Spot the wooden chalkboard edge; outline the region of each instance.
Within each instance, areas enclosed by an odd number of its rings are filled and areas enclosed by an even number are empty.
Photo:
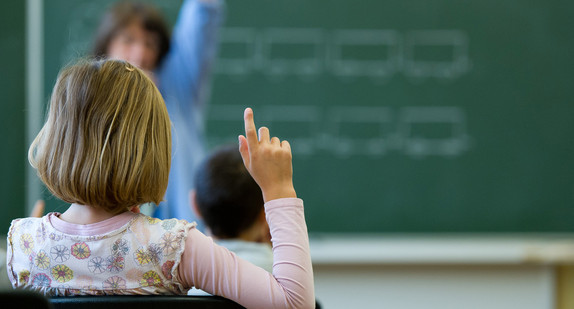
[[[347,264],[368,265],[376,264],[405,265],[516,265],[532,264],[574,265],[574,234],[530,235],[478,235],[471,235],[409,236],[383,235],[323,235],[319,237],[311,237],[310,242],[313,265]]]

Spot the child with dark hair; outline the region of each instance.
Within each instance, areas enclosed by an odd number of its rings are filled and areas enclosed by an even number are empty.
[[[241,155],[236,146],[229,145],[219,148],[208,157],[198,169],[195,175],[195,189],[191,195],[191,202],[195,211],[204,221],[209,232],[216,242],[234,252],[239,256],[268,271],[272,272],[273,256],[271,248],[269,234],[269,228],[265,218],[264,203],[261,190],[245,167]]]

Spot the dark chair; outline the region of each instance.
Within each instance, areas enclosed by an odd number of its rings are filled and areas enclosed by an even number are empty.
[[[206,309],[234,309],[245,308],[240,305],[230,300],[216,296],[183,296],[161,295],[115,295],[111,296],[80,296],[58,297],[52,297],[49,299],[55,309],[73,309],[77,308],[86,309],[127,309],[131,308],[144,309],[152,308],[163,309],[187,309],[191,308]]]
[[[52,309],[53,307],[46,297],[39,293],[34,291],[21,289],[14,290],[4,290],[0,291],[0,302],[6,306],[10,305],[14,308],[33,309]]]
[[[185,296],[151,295],[140,296],[140,295],[115,295],[111,296],[82,296],[54,297],[48,298],[52,304],[54,309],[73,309],[77,308],[86,309],[98,309],[102,308],[109,309],[127,309],[131,308],[144,309],[152,308],[165,309],[187,309],[191,308],[198,309],[239,309],[244,307],[230,300],[217,296]],[[316,301],[316,309],[321,309],[320,304]],[[37,307],[36,309],[40,309],[44,307]]]

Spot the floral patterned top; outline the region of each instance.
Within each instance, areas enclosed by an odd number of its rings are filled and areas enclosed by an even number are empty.
[[[76,224],[62,220],[57,213],[51,213],[42,218],[28,218],[14,220],[8,234],[7,271],[13,286],[34,289],[47,295],[108,294],[183,294],[192,286],[214,295],[218,295],[232,300],[247,308],[315,308],[313,274],[303,202],[300,198],[282,198],[266,202],[264,207],[273,243],[273,264],[271,273],[241,258],[195,228],[195,224],[176,219],[162,220],[128,212],[91,224]]]
[[[188,231],[196,224],[177,219],[161,220],[138,214],[126,213],[122,215],[134,217],[127,223],[109,232],[98,235],[74,235],[61,232],[54,227],[51,221],[60,220],[57,213],[51,213],[41,218],[30,218],[13,220],[8,236],[8,255],[7,259],[8,273],[14,286],[32,288],[48,295],[76,295],[87,294],[92,295],[115,294],[180,294],[186,291],[182,284],[175,279]]]

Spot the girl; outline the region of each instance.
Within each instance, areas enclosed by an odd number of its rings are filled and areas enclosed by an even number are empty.
[[[205,130],[204,123],[207,104],[209,100],[211,74],[216,55],[219,29],[224,20],[224,0],[187,0],[183,2],[171,37],[163,17],[156,8],[145,2],[131,2],[121,1],[112,6],[102,18],[94,39],[93,56],[124,60],[143,70],[151,76],[164,98],[173,127],[172,142],[172,168],[170,172],[170,179],[162,207],[156,208],[155,216],[162,219],[176,218],[191,221],[196,219],[188,204],[188,193],[193,187],[193,175],[197,166],[205,156]]]
[[[229,298],[248,308],[310,308],[314,306],[313,277],[302,200],[298,199],[292,183],[291,152],[289,142],[269,137],[269,131],[263,127],[256,132],[251,109],[244,110],[245,136],[239,136],[239,149],[246,168],[261,188],[273,243],[274,264],[272,274],[239,258],[198,231],[193,223],[175,219],[159,220],[129,211],[143,203],[160,202],[167,187],[170,159],[171,138],[169,117],[161,96],[154,84],[142,71],[126,62],[115,60],[83,61],[60,72],[52,94],[47,121],[30,148],[29,157],[39,176],[53,194],[72,205],[63,213],[50,213],[41,218],[18,219],[13,221],[8,236],[7,269],[13,286],[35,289],[47,295],[108,294],[183,294],[194,286],[209,293]]]

